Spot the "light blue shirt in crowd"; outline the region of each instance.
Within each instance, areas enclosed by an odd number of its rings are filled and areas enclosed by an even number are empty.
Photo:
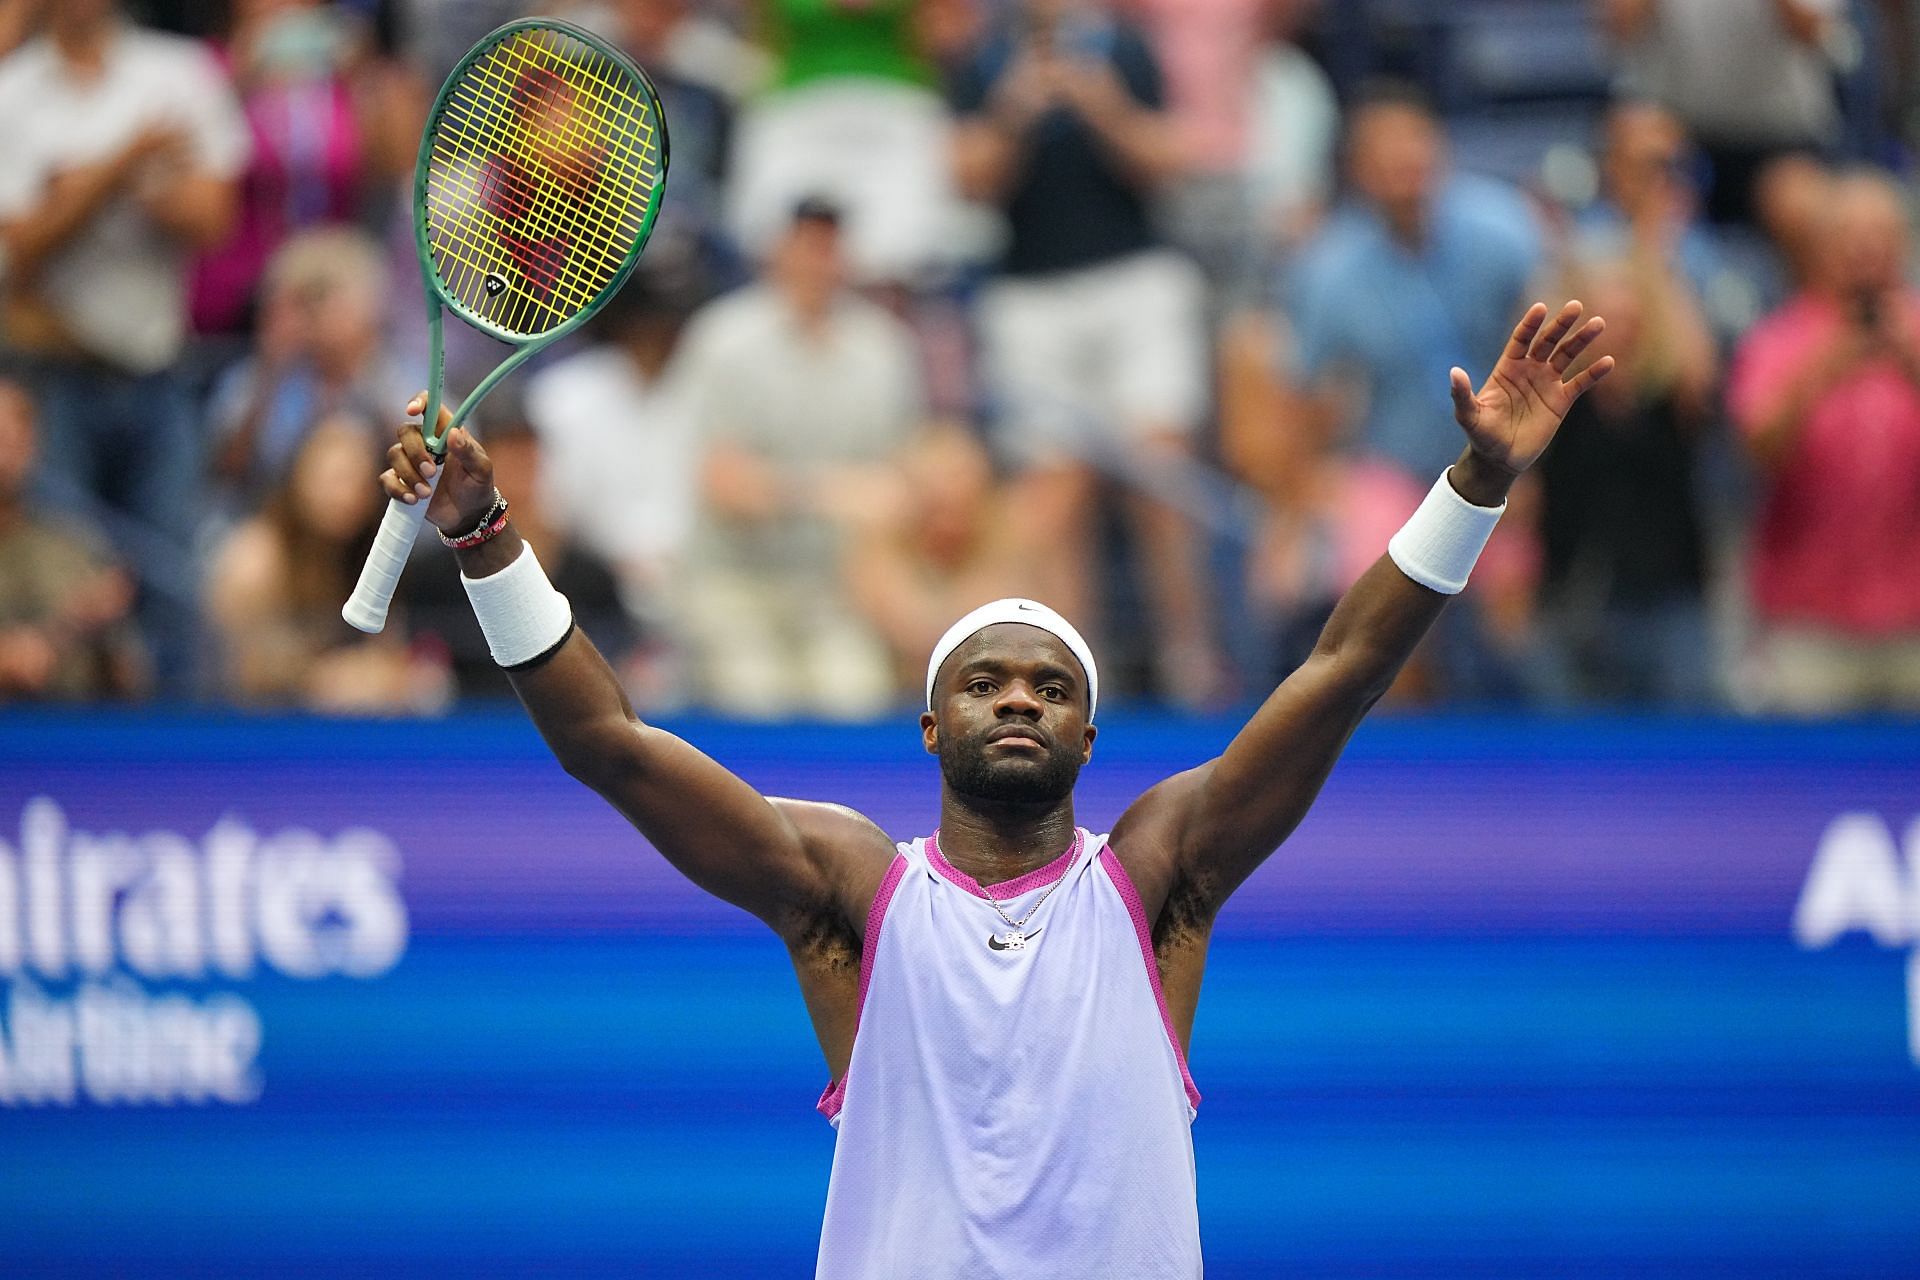
[[[1364,417],[1350,437],[1359,448],[1399,463],[1421,478],[1435,475],[1458,455],[1464,440],[1453,420],[1448,387],[1450,367],[1463,366],[1479,386],[1499,355],[1525,304],[1542,252],[1539,230],[1521,193],[1489,179],[1461,176],[1450,179],[1435,199],[1427,241],[1416,251],[1395,240],[1373,208],[1352,202],[1336,211],[1317,237],[1302,249],[1289,289],[1299,375],[1310,384],[1340,378],[1357,379],[1365,395]]]

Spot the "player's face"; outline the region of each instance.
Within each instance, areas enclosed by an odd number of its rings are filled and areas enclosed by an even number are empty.
[[[1071,793],[1081,766],[1090,758],[1095,729],[1087,722],[1088,688],[1079,662],[1056,637],[1035,627],[1009,623],[989,627],[969,639],[945,662],[937,681],[935,710],[921,717],[926,748],[939,757],[943,776],[952,792],[972,799],[1003,804],[1055,804]]]

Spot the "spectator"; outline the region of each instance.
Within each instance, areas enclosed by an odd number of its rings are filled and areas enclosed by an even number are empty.
[[[1840,116],[1828,50],[1837,47],[1836,32],[1845,26],[1846,0],[1599,0],[1600,20],[1621,51],[1621,95],[1661,102],[1671,109],[1707,153],[1714,173],[1708,200],[1708,215],[1718,223],[1750,222],[1753,180],[1768,160],[1788,151],[1824,151],[1838,140]]]
[[[236,176],[248,154],[244,120],[219,68],[201,46],[143,30],[122,21],[112,0],[66,0],[46,7],[43,32],[0,64],[0,248],[6,257],[5,345],[24,359],[48,436],[59,444],[42,456],[41,483],[56,506],[97,519],[129,555],[143,581],[142,620],[155,651],[163,693],[189,693],[194,669],[194,577],[187,548],[202,486],[201,448],[193,410],[176,371],[187,329],[186,288],[190,253],[222,241],[233,222]]]
[[[614,567],[631,613],[658,628],[670,614],[665,598],[682,568],[693,526],[698,484],[696,425],[683,381],[669,376],[670,363],[691,305],[690,289],[644,266],[592,321],[594,344],[541,370],[526,381],[525,414],[540,438],[541,454],[551,465],[541,466],[541,505],[557,528]]]
[[[1730,392],[1732,410],[1762,477],[1762,505],[1751,554],[1752,604],[1761,627],[1761,697],[1777,708],[1803,713],[1842,712],[1878,707],[1920,708],[1920,449],[1920,299],[1905,283],[1908,215],[1900,191],[1881,174],[1863,173],[1837,179],[1821,226],[1824,267],[1819,287],[1802,293],[1754,329],[1739,352]]]
[[[340,610],[360,571],[384,505],[365,479],[377,453],[368,422],[341,415],[324,419],[305,435],[284,480],[261,512],[233,530],[215,553],[209,581],[209,612],[222,640],[226,667],[221,693],[234,703],[291,706],[331,712],[396,713],[439,709],[450,695],[450,685],[438,664],[413,658],[394,627],[381,636],[364,637],[341,621]]]
[[[1159,242],[1149,219],[1148,200],[1181,172],[1181,148],[1164,106],[1159,68],[1141,33],[1092,4],[1066,0],[1023,0],[1018,27],[992,37],[956,82],[956,166],[962,190],[1005,210],[1007,246],[979,308],[985,375],[1003,452],[1022,467],[1016,503],[1036,516],[1036,536],[1051,549],[1054,579],[1040,586],[1049,602],[1087,627],[1095,616],[1098,466],[1125,471],[1178,467],[1191,455],[1190,437],[1207,409],[1205,285],[1195,264]],[[1161,692],[1178,701],[1196,704],[1214,695],[1220,678],[1190,525],[1179,512],[1142,494],[1126,502],[1150,584]]]
[[[1821,221],[1832,192],[1833,175],[1822,162],[1803,154],[1788,154],[1770,163],[1756,178],[1755,209],[1760,227],[1770,239],[1780,279],[1774,283],[1769,300],[1776,306],[1795,294],[1816,288],[1821,252]]]
[[[707,704],[736,715],[860,717],[888,706],[896,692],[884,643],[847,599],[840,512],[864,502],[874,485],[888,483],[887,466],[919,424],[922,394],[911,333],[892,315],[850,293],[838,211],[820,201],[803,202],[770,258],[765,279],[714,302],[694,318],[676,364],[684,376],[703,457],[703,508],[689,555],[685,615],[698,690]]]
[[[849,562],[852,598],[889,644],[899,686],[910,689],[925,674],[925,657],[954,619],[986,601],[1028,591],[1025,576],[1037,550],[1017,511],[998,489],[989,455],[972,432],[960,424],[944,422],[915,440],[902,458],[900,481],[887,498],[864,507]]]
[[[1589,260],[1626,258],[1642,246],[1654,251],[1674,268],[1685,273],[1695,298],[1708,299],[1723,268],[1712,234],[1696,218],[1695,195],[1686,176],[1689,144],[1684,125],[1669,110],[1651,101],[1625,101],[1612,104],[1603,121],[1600,198],[1580,213],[1580,256]]]
[[[709,79],[717,74],[707,53],[714,41],[700,36],[713,26],[691,16],[688,0],[621,0],[612,6],[610,30],[616,42],[650,73],[670,125],[672,148],[672,197],[663,203],[648,245],[648,263],[656,265],[671,260],[695,266],[709,279],[731,283],[739,273],[732,247],[723,233],[722,194],[732,145],[733,103],[722,86]]]
[[[1339,109],[1329,79],[1293,41],[1314,6],[1312,0],[1129,0],[1150,35],[1166,73],[1167,98],[1188,172],[1168,194],[1172,228],[1180,243],[1205,266],[1211,279],[1226,286],[1251,278],[1257,247],[1268,243],[1290,245],[1299,239],[1330,190]]]
[[[1324,211],[1333,189],[1340,111],[1330,77],[1298,44],[1303,29],[1318,7],[1318,0],[1266,0],[1267,39],[1254,68],[1249,139],[1246,162],[1257,235],[1287,251],[1307,237]]]
[[[774,71],[774,59],[763,49],[738,34],[715,9],[739,9],[739,5],[721,6],[689,0],[606,0],[617,30],[636,55],[651,59],[643,64],[652,76],[663,70],[681,82],[697,85],[721,96],[735,106],[765,88]],[[675,153],[679,150],[676,131]]]
[[[512,497],[510,512],[515,527],[538,551],[540,562],[554,585],[567,597],[575,617],[616,670],[623,674],[637,703],[657,705],[659,698],[639,696],[654,687],[637,665],[636,629],[621,605],[617,583],[607,564],[551,523],[545,498],[546,482],[540,440],[526,423],[508,419],[486,430],[485,447],[493,463],[495,484]],[[493,660],[455,566],[442,557],[435,563],[417,565],[402,581],[408,627],[415,645],[445,654],[460,697],[510,698],[514,695],[508,677]]]
[[[870,281],[909,281],[943,260],[953,215],[951,182],[944,161],[949,123],[934,84],[933,67],[919,51],[915,0],[761,0],[757,10],[776,61],[773,86],[743,112],[731,183],[729,224],[743,249],[757,257],[784,232],[785,218],[798,200],[814,194],[829,197],[845,210],[849,261],[860,278]]]
[[[1697,469],[1699,443],[1711,413],[1717,350],[1698,303],[1652,245],[1639,258],[1586,267],[1567,282],[1609,326],[1587,357],[1616,356],[1614,374],[1576,405],[1541,465],[1545,558],[1541,611],[1565,659],[1573,695],[1582,701],[1639,703],[1698,709],[1713,701],[1714,684],[1704,602],[1706,556]]]
[[[360,214],[365,188],[362,106],[351,70],[363,53],[364,34],[343,10],[311,0],[237,0],[229,38],[219,50],[240,95],[251,137],[251,156],[241,175],[237,221],[230,235],[200,259],[193,274],[192,309],[195,328],[202,333],[233,333],[248,327],[256,285],[272,254],[294,231],[317,224],[349,222]]]
[[[46,519],[27,500],[26,489],[38,449],[32,402],[17,383],[0,380],[0,704],[19,699],[93,700],[133,695],[144,684],[143,655],[127,619],[133,597],[133,583],[87,531]]]
[[[392,359],[382,330],[383,303],[391,284],[378,248],[365,234],[340,227],[303,232],[282,247],[268,268],[252,353],[222,376],[208,408],[215,440],[214,469],[228,487],[226,515],[247,513],[279,485],[312,423],[337,415],[374,424],[413,390]]]
[[[1355,446],[1397,464],[1425,483],[1455,458],[1459,443],[1440,427],[1449,420],[1448,371],[1456,365],[1474,368],[1503,345],[1539,260],[1538,232],[1519,194],[1490,180],[1445,174],[1445,138],[1429,106],[1409,91],[1379,86],[1351,111],[1346,160],[1353,195],[1301,251],[1292,309],[1296,327],[1297,375],[1305,384],[1313,425],[1338,437],[1353,430]]]
[[[428,81],[437,87],[472,46],[494,28],[526,15],[528,7],[524,0],[391,0],[399,14],[403,50],[407,61],[420,68]],[[573,8],[563,0],[556,7]]]

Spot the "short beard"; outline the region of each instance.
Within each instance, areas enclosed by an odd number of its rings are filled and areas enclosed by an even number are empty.
[[[1071,794],[1083,761],[1069,743],[1047,747],[1045,759],[1038,768],[1014,761],[996,762],[987,758],[985,737],[949,743],[943,740],[938,762],[949,790],[968,799],[993,804],[1030,806],[1055,804]]]

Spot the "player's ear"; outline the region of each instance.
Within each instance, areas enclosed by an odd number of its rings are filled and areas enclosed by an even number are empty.
[[[923,748],[928,754],[939,755],[937,714],[931,711],[921,713],[920,720],[923,737]]]
[[[1093,744],[1098,732],[1097,728],[1091,724],[1087,724],[1083,732],[1083,747],[1082,764],[1090,763],[1093,753]]]

